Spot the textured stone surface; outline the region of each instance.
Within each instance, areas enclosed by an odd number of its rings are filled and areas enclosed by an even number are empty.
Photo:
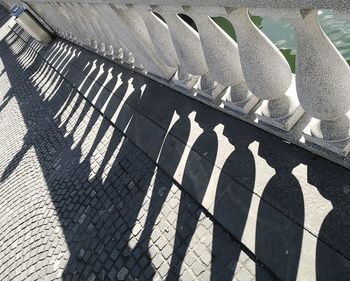
[[[267,8],[265,7],[273,8],[277,8],[284,9],[288,8],[305,9],[317,8],[322,9],[329,9],[333,8],[341,10],[346,9],[350,9],[350,3],[346,0],[279,0],[281,1],[271,0],[258,1],[254,0],[187,0],[183,2],[179,1],[176,3],[187,5],[210,6],[233,7],[246,7]],[[174,4],[173,0],[118,0],[118,3],[131,4],[139,4],[162,5],[172,5]],[[90,3],[100,3],[100,1],[96,0],[91,0]],[[30,2],[34,0],[29,0]]]
[[[228,17],[234,26],[236,33],[240,59],[245,80],[249,89],[254,95],[263,100],[259,117],[261,121],[278,128],[287,131],[291,129],[303,114],[296,95],[295,85],[292,73],[289,64],[277,47],[272,43],[264,33],[257,28],[250,18],[247,9],[238,9],[231,12]]]
[[[175,13],[169,9],[160,7],[159,13],[163,16],[167,23],[175,49],[177,53],[178,58],[181,64],[181,68],[185,69],[189,73],[195,75],[202,75],[208,73],[208,66],[207,66],[200,39],[199,34],[192,28],[180,17]],[[181,7],[179,7],[179,8],[181,12]]]
[[[36,50],[77,89],[109,119],[152,159],[187,192],[213,215],[230,232],[282,279],[294,280],[296,275],[300,280],[346,280],[349,273],[349,252],[348,199],[349,171],[305,151],[264,132],[185,97],[149,79],[125,69],[60,39],[49,49],[40,49],[35,42],[27,41]],[[74,108],[63,120],[71,120],[74,112],[81,115],[76,122],[80,123],[91,109],[91,105],[82,103],[83,98],[66,101]],[[54,71],[44,64],[41,69],[46,73],[46,79],[39,79],[35,85],[47,92],[50,88],[62,90],[64,86],[56,86]],[[159,242],[165,257],[170,253],[164,239],[158,238],[158,230],[153,237]],[[89,134],[87,128],[98,125],[96,117],[90,119],[84,126],[83,140]],[[35,55],[31,50],[25,50],[29,57],[23,61],[28,66]],[[226,249],[226,245],[213,242],[213,252]],[[165,265],[157,258],[156,265],[163,275]],[[79,126],[67,121],[69,132],[74,132]],[[162,187],[155,192],[161,197],[166,194],[166,188]],[[256,271],[260,280],[266,274],[258,267]],[[183,269],[182,273],[191,279],[193,272]],[[169,214],[168,219],[173,223],[177,218],[177,214]],[[234,264],[238,257],[230,254],[228,259]],[[75,220],[86,221],[83,213]],[[189,263],[195,264],[192,255],[185,255],[190,259]],[[126,258],[130,252],[127,248],[122,254]],[[166,234],[172,236],[172,231],[167,232],[168,227],[163,227]],[[131,233],[140,233],[139,225]],[[172,200],[168,203],[174,209],[176,205]],[[128,189],[136,183],[127,182]],[[195,265],[197,273],[202,267]],[[50,101],[50,93],[44,99]],[[129,245],[135,245],[136,241],[132,240]],[[75,132],[75,138],[81,138]],[[152,258],[158,255],[152,252]],[[107,275],[105,269],[101,274]]]
[[[254,280],[256,268],[265,271],[266,280],[272,280],[272,276],[256,263],[227,232],[204,213],[202,208],[169,177],[129,139],[97,111],[61,76],[41,60],[38,55],[4,26],[0,30],[1,39],[0,46],[0,121],[0,215],[0,280],[163,280]],[[63,66],[70,59],[61,52],[54,54],[32,42],[31,46],[43,54],[47,52],[49,61],[68,77],[74,74]],[[129,118],[128,111],[122,111],[118,125],[129,123],[120,119]],[[82,92],[89,97],[89,86]]]
[[[318,11],[311,11],[302,19],[294,20],[293,24],[296,32],[297,44],[296,75],[296,85],[299,99],[302,106],[307,113],[319,121],[309,123],[311,136],[308,134],[305,135],[307,141],[311,142],[340,155],[345,156],[349,153],[350,139],[350,118],[346,115],[350,109],[350,97],[347,92],[350,87],[350,82],[348,78],[350,74],[350,67],[344,58],[325,34],[320,25],[318,19]],[[309,71],[311,65],[314,71]]]
[[[232,115],[337,163],[350,169],[350,157],[345,157],[349,152],[349,117],[340,114],[338,119],[322,119],[317,126],[307,126],[314,114],[308,108],[317,106],[328,99],[312,99],[300,106],[289,66],[281,53],[271,41],[251,22],[247,13],[267,16],[279,20],[300,21],[303,29],[310,33],[323,36],[311,36],[299,50],[298,58],[306,56],[297,66],[310,65],[315,67],[311,74],[300,70],[297,81],[299,85],[306,81],[307,87],[299,87],[299,97],[303,98],[302,89],[307,88],[306,92],[327,92],[329,97],[337,96],[342,92],[340,100],[345,101],[343,88],[347,85],[346,79],[336,85],[333,81],[340,81],[339,77],[346,77],[349,69],[344,59],[340,62],[341,55],[320,32],[320,28],[313,33],[315,24],[308,24],[307,12],[313,10],[312,14],[317,14],[317,8],[331,7],[329,1],[307,2],[278,3],[274,3],[268,8],[268,4],[264,2],[253,4],[249,2],[220,3],[210,2],[215,7],[208,7],[209,2],[203,2],[199,8],[196,2],[179,3],[174,6],[165,1],[157,5],[149,5],[138,2],[128,2],[126,6],[123,1],[109,5],[105,4],[57,3],[41,3],[32,5],[55,30],[59,35],[118,62],[163,84],[228,114]],[[233,77],[240,72],[239,67],[232,72],[227,70],[228,65],[232,64],[226,54],[223,62],[221,57],[229,48],[229,40],[218,40],[228,37],[208,21],[203,21],[206,15],[227,17],[234,23],[239,44],[240,62],[237,66],[242,65],[244,76],[251,94],[242,83],[228,88],[226,94],[223,80],[227,80],[228,76]],[[172,39],[162,20],[149,17],[140,18],[140,11],[149,12],[150,9],[167,17]],[[188,13],[196,20],[198,29],[193,22],[193,29],[178,17],[174,17],[175,13]],[[327,59],[317,59],[320,55],[303,51],[304,47],[308,48],[311,44],[324,46],[316,49]],[[175,72],[176,65],[169,66],[169,56],[182,58],[180,68]],[[336,1],[334,12],[341,10],[344,15],[347,8],[342,1]],[[320,85],[331,73],[337,73],[326,86],[319,89],[314,84]],[[327,112],[338,112],[342,106],[331,111],[332,106],[325,106]],[[201,76],[200,82],[196,84],[198,77],[188,73],[196,73]],[[201,43],[195,29],[202,33]],[[198,11],[203,12],[203,17],[195,16]],[[237,50],[228,53],[237,57]],[[262,99],[261,104],[252,94]],[[215,40],[208,38],[206,33],[210,34]],[[201,31],[204,22],[206,32]],[[176,46],[176,56],[172,55]],[[219,5],[230,5],[224,8]],[[335,72],[329,69],[336,67]],[[332,57],[329,63],[324,63]],[[168,44],[175,45],[167,48]],[[116,54],[110,50],[117,50]],[[296,31],[299,35],[304,33]],[[255,8],[262,6],[266,8]],[[311,128],[312,137],[309,132]]]

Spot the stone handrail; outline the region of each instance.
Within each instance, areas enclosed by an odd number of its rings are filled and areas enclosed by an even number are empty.
[[[104,1],[99,0],[79,1],[38,1],[30,0],[25,2],[59,35],[114,60],[129,66],[147,75],[182,92],[200,99],[235,116],[260,126],[283,137],[289,133],[298,123],[300,119],[309,116],[311,121],[304,127],[303,142],[311,146],[344,159],[350,152],[350,122],[348,113],[350,109],[350,68],[345,60],[320,27],[317,16],[318,9],[332,9],[335,14],[342,18],[347,18],[350,10],[350,2],[346,0],[339,1],[315,0],[266,0],[262,1],[252,0],[126,0]],[[289,21],[294,28],[297,40],[296,75],[293,74],[288,63],[280,51],[251,21],[249,13]],[[237,43],[211,19],[215,16],[221,16],[230,21],[235,29],[237,37]],[[197,31],[184,21],[178,14],[186,14],[196,23]]]
[[[271,0],[258,1],[254,0],[108,0],[71,1],[69,0],[59,1],[60,2],[83,2],[87,3],[110,4],[120,4],[143,5],[164,5],[166,6],[171,5],[188,6],[213,7],[254,8],[283,9],[334,9],[338,10],[350,9],[350,3],[346,0],[331,0],[333,1],[325,0],[279,0],[281,1]],[[49,1],[43,0],[29,0],[25,2],[31,2],[44,3]]]

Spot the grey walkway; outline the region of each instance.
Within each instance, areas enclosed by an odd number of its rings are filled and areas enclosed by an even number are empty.
[[[260,280],[275,280],[272,276],[244,250],[236,240],[216,222],[185,192],[131,141],[95,109],[61,77],[50,68],[4,24],[0,31],[0,239],[0,280],[210,280],[254,280],[258,269]],[[126,111],[118,116],[126,127],[130,120],[121,120],[130,117]],[[60,63],[67,63],[61,56]]]
[[[55,271],[57,278],[98,279],[110,279],[175,280],[274,280],[350,280],[350,171],[324,159],[159,84],[125,66],[121,66],[62,39],[56,39],[50,46],[43,48],[32,40],[19,27],[14,27],[15,35],[4,26],[1,30],[1,78],[0,117],[0,196],[2,256],[0,271],[9,279],[18,274],[43,275]]]

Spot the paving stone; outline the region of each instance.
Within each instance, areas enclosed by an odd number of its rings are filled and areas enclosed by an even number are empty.
[[[162,254],[165,260],[166,259],[167,261],[172,254],[172,250],[173,250],[171,246],[169,244],[165,246],[162,251]]]
[[[253,277],[245,268],[241,268],[243,269],[240,269],[236,275],[237,280],[242,281],[250,281],[254,278]]]
[[[168,274],[169,266],[166,262],[164,262],[157,271],[164,279],[167,274]]]
[[[106,271],[103,269],[102,268],[98,274],[98,279],[101,280],[105,280],[106,276]]]
[[[157,240],[156,244],[159,249],[160,250],[161,250],[167,245],[167,241],[164,237],[160,237],[160,238],[161,239]]]
[[[198,276],[205,270],[205,268],[200,262],[196,261],[192,264],[191,269],[197,277]]]
[[[112,280],[114,280],[117,275],[118,272],[116,268],[112,268],[112,270],[108,273],[108,277]]]
[[[158,269],[164,261],[164,259],[161,254],[157,254],[152,260],[152,263],[155,268]]]
[[[118,257],[120,253],[118,249],[115,249],[112,251],[111,258],[114,260]]]
[[[96,279],[96,275],[93,273],[91,273],[88,278],[87,281],[95,281]]]
[[[183,281],[189,281],[194,279],[189,271],[185,271],[180,277],[180,280]]]
[[[122,267],[120,271],[118,272],[117,276],[118,280],[125,280],[126,277],[129,271],[128,270],[126,267]]]
[[[145,271],[143,273],[146,278],[146,280],[151,280],[151,279],[155,274],[155,273],[152,267],[147,267]]]

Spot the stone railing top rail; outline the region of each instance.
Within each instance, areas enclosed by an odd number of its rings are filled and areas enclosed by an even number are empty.
[[[281,9],[321,9],[350,10],[350,0],[262,0],[192,0],[85,0],[61,0],[56,2],[63,2],[92,3],[103,3],[126,4],[158,5],[169,5],[192,6],[203,6],[230,7],[266,8]],[[29,0],[25,2],[49,2],[51,1],[35,0]]]

